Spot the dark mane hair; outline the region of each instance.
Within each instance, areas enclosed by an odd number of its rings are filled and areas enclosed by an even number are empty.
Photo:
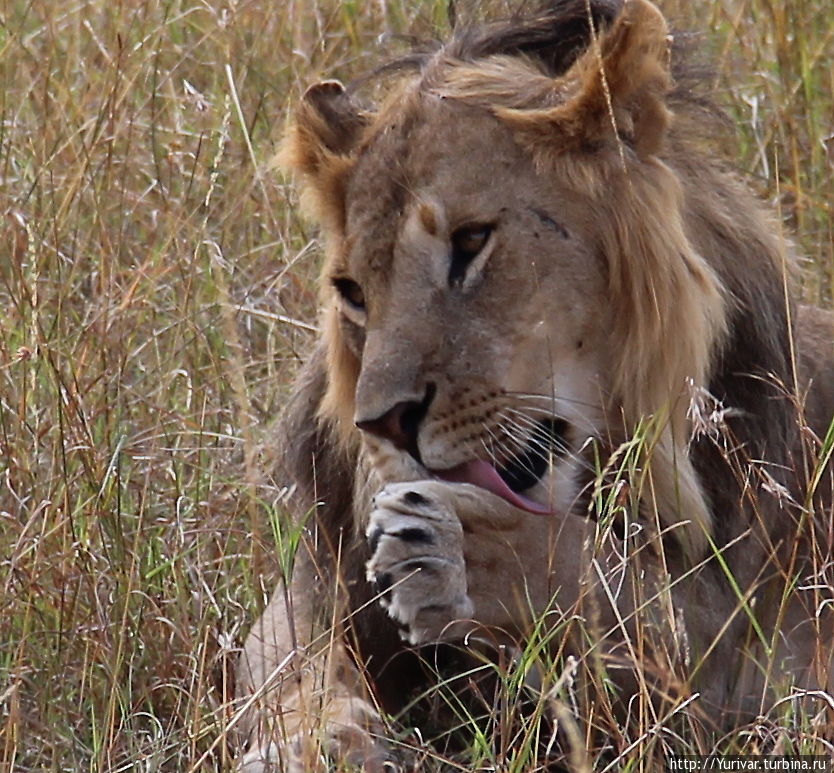
[[[555,0],[539,7],[537,11],[527,14],[523,8],[506,19],[487,22],[452,22],[452,35],[448,41],[409,39],[411,50],[395,58],[352,82],[352,91],[380,77],[405,71],[424,70],[439,52],[447,59],[470,62],[496,55],[523,56],[537,62],[544,72],[552,76],[564,74],[590,43],[594,36],[609,26],[617,17],[622,7],[622,0]]]
[[[474,62],[495,56],[523,57],[532,62],[546,75],[557,78],[567,72],[581,54],[616,20],[623,8],[623,0],[553,0],[538,4],[532,11],[527,3],[507,18],[493,21],[458,20],[450,2],[451,37],[447,40],[408,38],[409,50],[350,82],[346,93],[359,102],[358,95],[370,85],[382,85],[389,80],[415,73],[425,74],[442,62]],[[693,44],[694,34],[676,30],[670,39],[671,67],[673,86],[666,99],[677,109],[700,114],[699,136],[721,134],[722,144],[732,143],[731,122],[724,112],[708,94],[704,85],[712,80],[713,70],[701,62]]]
[[[445,48],[446,55],[463,61],[471,61],[495,55],[525,56],[537,61],[548,75],[557,76],[564,74],[575,61],[578,55],[587,48],[594,36],[614,22],[622,7],[622,0],[555,0],[528,17],[519,14],[505,21],[478,26],[462,25],[455,30],[452,38]]]

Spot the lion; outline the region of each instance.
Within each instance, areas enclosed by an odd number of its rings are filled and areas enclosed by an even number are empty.
[[[715,734],[768,710],[777,693],[831,689],[832,615],[821,567],[831,559],[830,427],[834,409],[834,317],[795,300],[795,259],[777,221],[709,145],[707,109],[686,87],[665,20],[649,0],[559,0],[535,16],[460,30],[435,51],[415,53],[381,75],[389,88],[379,105],[366,104],[337,81],[323,81],[305,92],[280,157],[303,181],[303,204],[320,225],[325,241],[321,336],[300,374],[277,431],[281,446],[275,472],[290,486],[298,545],[292,577],[281,583],[245,643],[238,674],[239,724],[248,742],[238,764],[244,771],[315,769],[321,752],[374,772],[393,764],[384,717],[402,710],[412,683],[406,654],[446,643],[487,651],[510,650],[549,625],[548,649],[561,663],[590,661],[586,687],[601,690],[600,666],[619,715],[627,718],[634,695],[647,695],[656,719],[682,707],[705,734]]]

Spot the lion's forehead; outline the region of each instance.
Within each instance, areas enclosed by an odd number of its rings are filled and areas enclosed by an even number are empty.
[[[411,207],[424,200],[429,200],[453,217],[455,208],[477,207],[477,199],[488,196],[489,191],[512,179],[522,166],[528,173],[533,170],[529,158],[517,147],[509,130],[485,110],[460,103],[423,95],[411,98],[403,109],[382,115],[369,130],[369,137],[355,163],[346,188],[346,210],[347,232],[354,241],[362,240],[362,248],[392,241]]]

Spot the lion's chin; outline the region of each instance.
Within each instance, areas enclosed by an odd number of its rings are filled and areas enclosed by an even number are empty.
[[[431,470],[432,474],[444,481],[460,483],[468,483],[487,490],[505,500],[517,508],[533,513],[543,515],[549,515],[553,512],[548,506],[539,504],[519,493],[513,491],[502,478],[496,469],[486,461],[478,460],[472,460],[452,468],[444,470]]]

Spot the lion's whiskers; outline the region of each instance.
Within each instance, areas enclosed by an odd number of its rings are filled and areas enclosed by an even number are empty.
[[[553,456],[562,455],[579,464],[582,469],[595,473],[596,469],[580,454],[575,453],[567,443],[562,440],[553,438],[549,432],[542,428],[540,424],[518,409],[509,406],[499,411],[498,416],[510,427],[524,433],[527,443],[533,444],[548,454],[552,461]],[[551,414],[546,414],[551,418]]]
[[[499,423],[498,428],[503,435],[501,438],[494,428],[486,423],[482,424],[490,442],[481,440],[492,464],[497,468],[505,467],[509,461],[531,475],[537,474],[533,464],[524,453],[524,449],[531,445],[548,456],[548,460],[551,465],[554,455],[554,438],[534,420],[516,409],[506,407],[498,412]],[[558,442],[558,449],[563,453],[578,461],[585,468],[591,470],[590,465],[583,459],[570,453],[570,449],[564,443]]]
[[[499,438],[489,425],[484,424],[484,428],[493,444],[493,449],[487,449],[491,457],[491,461],[496,468],[501,468],[505,466],[508,461],[512,461],[526,471],[532,473],[533,471],[529,466],[525,464],[523,457],[520,455],[523,448],[523,444],[517,442],[515,438],[507,432],[503,425],[498,425],[507,437]],[[503,462],[495,452],[495,448],[502,455]]]
[[[553,407],[558,403],[566,403],[581,406],[588,408],[595,409],[599,407],[597,403],[590,402],[568,397],[562,394],[507,391],[504,394],[509,397],[521,400],[527,400],[548,401]]]
[[[558,395],[551,395],[531,393],[522,393],[508,392],[507,396],[520,401],[527,401],[521,409],[516,408],[509,403],[506,407],[511,410],[520,410],[526,414],[537,414],[551,418],[555,416],[566,418],[558,408],[559,403],[570,404],[572,414],[587,427],[596,427],[598,424],[588,411],[578,410],[577,405],[591,409],[599,409],[598,405],[569,398]]]

